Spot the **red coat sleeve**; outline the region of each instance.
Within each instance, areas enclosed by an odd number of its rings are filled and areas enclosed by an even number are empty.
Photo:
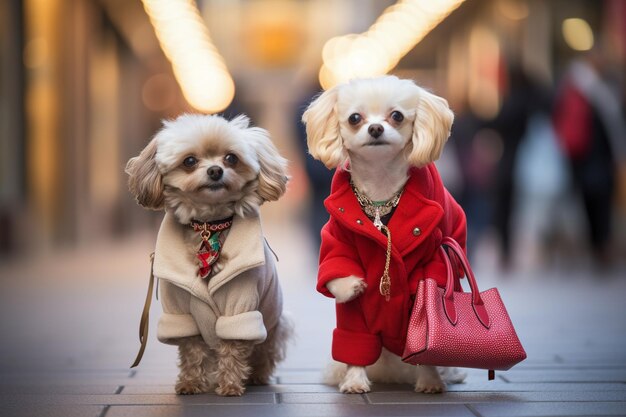
[[[351,239],[350,232],[346,230],[331,218],[327,224],[322,228],[321,235],[321,243],[317,286],[317,290],[321,293],[329,297],[335,297],[326,289],[326,284],[333,279],[347,277],[353,275],[364,279],[365,274]]]

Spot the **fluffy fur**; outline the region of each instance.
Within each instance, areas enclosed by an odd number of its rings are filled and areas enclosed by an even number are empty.
[[[280,156],[265,130],[249,126],[249,119],[242,115],[230,121],[218,116],[196,115],[187,114],[170,121],[165,121],[162,128],[138,156],[129,160],[125,171],[129,174],[129,187],[140,205],[153,210],[167,209],[182,224],[188,224],[192,219],[205,222],[219,220],[236,214],[243,217],[257,211],[263,202],[276,200],[284,194],[288,178],[286,174],[286,160]],[[199,336],[183,338],[179,345],[179,374],[175,389],[178,394],[195,394],[214,390],[220,395],[241,395],[245,390],[245,383],[267,384],[278,362],[284,359],[286,344],[292,332],[291,321],[283,315],[278,325],[271,330],[263,343],[256,345],[249,341],[221,340],[214,350]],[[190,251],[194,253],[199,244],[198,235],[189,227],[184,234]],[[213,267],[213,275],[221,270],[227,260],[222,256]],[[220,171],[219,178],[210,174],[211,169]]]
[[[385,76],[380,78],[352,80],[348,83],[339,85],[323,93],[314,100],[303,115],[303,121],[306,125],[308,149],[311,155],[322,162],[330,169],[349,163],[351,177],[358,188],[374,201],[388,200],[406,183],[410,166],[422,167],[438,159],[448,138],[454,115],[445,100],[416,85],[413,81],[400,79],[394,76]],[[445,391],[445,384],[435,368],[424,366],[416,367],[402,363],[397,357],[385,351],[377,363],[367,368],[334,364],[327,374],[327,383],[338,384],[342,393],[361,393],[370,391],[370,379],[380,382],[409,382],[414,384],[417,392],[436,393]],[[366,290],[366,283],[359,277],[350,276],[329,281],[327,287],[338,303],[351,301]],[[456,375],[447,381],[462,381],[464,375],[449,369],[446,373]]]
[[[371,384],[370,380],[380,383],[397,384],[412,384],[416,392],[431,393],[439,393],[445,391],[445,385],[440,382],[451,384],[462,383],[466,377],[466,373],[460,371],[456,368],[421,366],[416,367],[403,362],[399,357],[383,349],[381,356],[375,364],[366,368],[358,367],[349,367],[342,363],[334,361],[325,370],[323,380],[325,384],[338,386],[342,392],[356,393],[369,392]]]
[[[125,171],[130,175],[129,187],[140,205],[150,209],[159,210],[165,208],[176,215],[181,223],[186,224],[192,219],[201,220],[212,220],[224,218],[235,213],[243,217],[255,210],[264,202],[277,200],[286,190],[287,177],[285,173],[286,161],[281,157],[264,129],[249,126],[249,118],[241,115],[229,122],[223,117],[187,114],[170,121],[165,121],[162,129],[138,156],[129,160]],[[223,171],[223,177],[216,182],[207,176],[208,167],[220,167]],[[184,159],[190,156],[194,157],[199,161],[191,168],[183,165]],[[238,163],[233,165],[228,164],[224,157],[229,154],[237,155]]]

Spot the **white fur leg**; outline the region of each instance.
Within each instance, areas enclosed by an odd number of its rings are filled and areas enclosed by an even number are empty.
[[[338,386],[345,377],[347,370],[347,364],[331,360],[324,370],[322,378],[324,384],[331,386]]]
[[[340,392],[345,393],[366,393],[371,391],[370,382],[367,376],[366,372],[365,367],[353,366],[348,366],[347,372],[342,381],[339,385]]]
[[[329,281],[326,285],[327,289],[332,293],[335,298],[337,303],[344,303],[353,300],[364,292],[367,286],[363,279],[355,276],[350,276],[343,278],[339,278]]]
[[[383,348],[381,355],[377,361],[366,369],[367,378],[372,382],[388,384],[408,384],[415,385],[415,391],[432,393],[445,391],[446,384],[456,384],[463,383],[467,375],[463,370],[453,367],[441,367],[417,366],[405,363],[396,355]],[[343,384],[347,377],[348,365],[332,360],[324,371],[323,380],[325,384],[335,386]]]
[[[437,367],[437,368],[442,379],[446,384],[462,384],[467,376],[467,373],[455,367]]]
[[[442,393],[446,391],[446,385],[442,380],[436,367],[432,366],[417,365],[416,370],[417,374],[416,378],[415,391],[429,394]]]
[[[379,359],[372,365],[367,367],[367,374],[371,381],[378,383],[393,384],[415,384],[416,376],[415,366],[413,365],[402,362],[400,357],[383,348]]]

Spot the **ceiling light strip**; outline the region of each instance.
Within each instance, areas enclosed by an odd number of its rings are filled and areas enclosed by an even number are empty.
[[[159,42],[161,48],[172,65],[174,74],[186,100],[196,109],[208,113],[215,113],[223,110],[231,103],[234,96],[235,88],[233,80],[222,57],[217,50],[211,39],[209,32],[194,0],[142,0],[145,10],[149,17]]]
[[[367,32],[360,34],[351,34],[333,38],[326,42],[323,51],[323,65],[320,71],[320,82],[325,89],[353,78],[371,77],[385,74],[397,65],[400,60],[435,27],[453,11],[461,5],[465,0],[402,0],[385,10]]]

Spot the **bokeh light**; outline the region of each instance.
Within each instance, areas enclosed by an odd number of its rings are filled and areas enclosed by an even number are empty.
[[[594,46],[594,38],[593,33],[589,25],[585,20],[578,18],[570,18],[563,20],[562,29],[563,36],[568,46],[573,49],[579,51],[588,51]]]
[[[173,70],[185,98],[194,108],[207,113],[215,113],[223,110],[232,102],[235,92],[234,82],[221,56],[215,47],[205,24],[194,1],[190,0],[172,0],[168,1],[150,0],[143,0],[144,7],[153,26],[163,52],[172,63]]]
[[[332,38],[325,44],[322,52],[323,64],[320,74],[320,82],[323,88],[327,89],[338,83],[345,82],[353,78],[362,77],[371,77],[385,74],[395,67],[401,58],[409,52],[418,43],[442,20],[460,5],[465,0],[440,0],[435,2],[424,0],[403,0],[387,8],[371,27],[364,34],[352,34]]]

